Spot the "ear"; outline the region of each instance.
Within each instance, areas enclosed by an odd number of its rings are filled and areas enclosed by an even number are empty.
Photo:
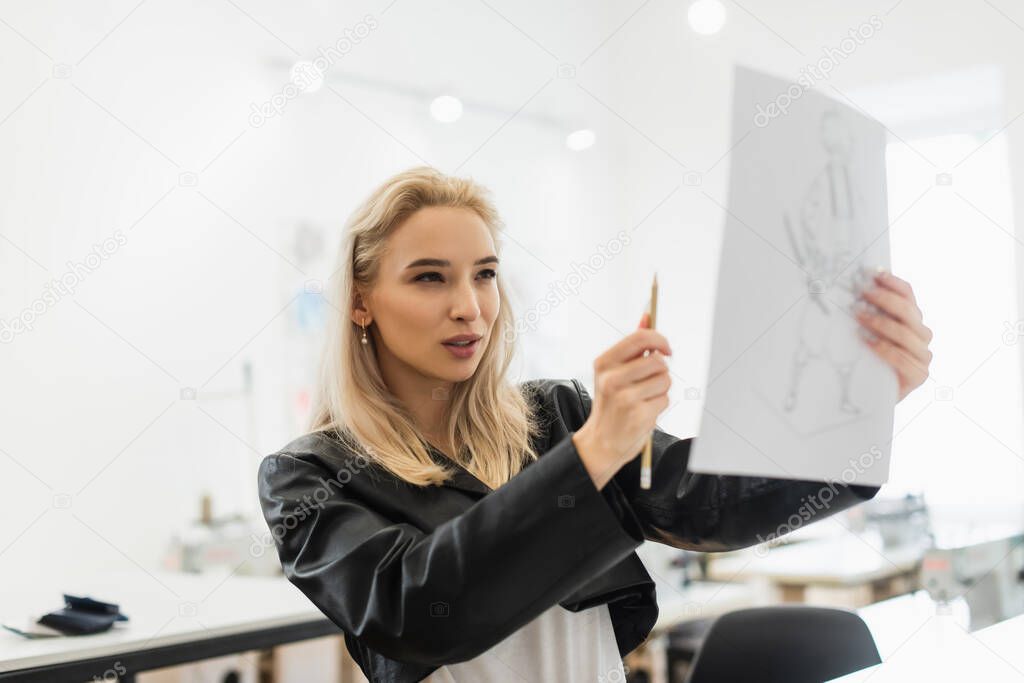
[[[351,320],[356,324],[362,326],[366,326],[370,324],[372,320],[372,315],[365,303],[364,298],[357,289],[353,299],[350,314]]]

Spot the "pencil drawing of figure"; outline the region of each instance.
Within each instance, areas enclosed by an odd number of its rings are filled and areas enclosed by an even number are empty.
[[[864,203],[858,188],[851,184],[850,164],[853,140],[848,126],[838,111],[826,111],[821,117],[820,138],[827,157],[826,163],[809,184],[800,200],[795,218],[785,211],[783,217],[784,227],[793,253],[805,274],[808,297],[802,304],[797,325],[797,345],[792,357],[789,388],[783,403],[784,411],[791,412],[797,407],[801,380],[808,365],[813,359],[831,366],[838,384],[838,409],[847,414],[858,414],[862,410],[851,400],[850,389],[854,368],[864,352],[857,338],[853,307],[866,271],[850,262],[859,255],[854,249],[853,238],[860,233],[858,224]]]

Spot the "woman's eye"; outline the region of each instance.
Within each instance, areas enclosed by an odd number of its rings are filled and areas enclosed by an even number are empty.
[[[428,273],[423,273],[413,279],[416,281],[426,282],[433,281],[433,280],[426,279],[436,277],[441,279],[441,274],[437,272],[426,272]],[[485,277],[485,279],[494,279],[497,275],[496,271],[492,269],[486,269],[480,272],[480,275]]]

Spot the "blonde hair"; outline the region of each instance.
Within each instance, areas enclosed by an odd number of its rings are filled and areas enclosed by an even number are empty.
[[[349,317],[358,291],[367,292],[373,288],[389,235],[418,209],[434,206],[467,208],[477,213],[488,227],[499,254],[502,223],[486,189],[471,180],[450,176],[428,166],[418,166],[392,176],[370,194],[348,219],[338,255],[337,315],[330,316],[309,429],[314,432],[334,432],[334,436],[406,482],[419,486],[440,484],[451,476],[454,469],[440,466],[431,459],[426,442],[408,410],[386,387],[376,360],[374,339],[365,347],[359,342],[363,330]],[[514,354],[514,318],[500,277],[496,282],[501,303],[498,315],[477,369],[470,379],[456,383],[448,395],[444,418],[447,443],[458,444],[458,462],[493,489],[507,481],[538,455],[531,442],[539,427],[530,399],[504,378]]]

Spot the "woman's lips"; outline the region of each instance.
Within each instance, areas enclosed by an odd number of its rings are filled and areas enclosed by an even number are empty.
[[[476,351],[481,339],[477,339],[469,344],[460,346],[446,343],[442,343],[455,357],[463,359],[472,357]]]

